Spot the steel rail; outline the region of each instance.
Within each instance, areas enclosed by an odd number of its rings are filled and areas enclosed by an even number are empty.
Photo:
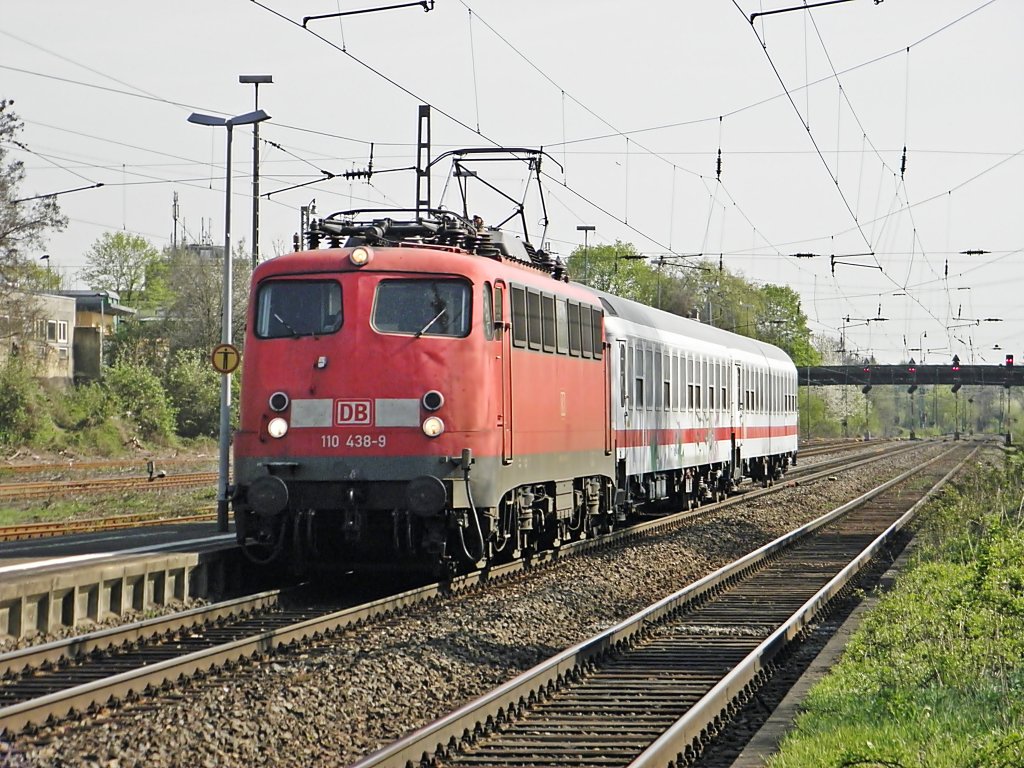
[[[435,757],[455,753],[462,744],[472,742],[476,734],[485,733],[490,723],[507,721],[511,713],[519,713],[533,701],[577,678],[582,670],[614,649],[624,648],[654,625],[688,606],[708,598],[794,543],[919,472],[957,449],[951,449],[905,472],[851,501],[786,534],[661,600],[611,628],[556,655],[472,702],[354,763],[350,768],[396,768],[432,764]],[[712,721],[723,709],[722,696],[736,696],[744,686],[736,687],[740,678],[745,678],[782,648],[782,638],[789,640],[798,633],[797,626],[803,626],[837,589],[841,578],[837,576],[766,641],[759,650],[751,653],[743,669],[728,677],[715,687],[700,711],[705,714],[713,709]],[[667,765],[684,750],[677,745],[683,740],[691,739],[698,717],[694,715],[654,742],[649,749],[655,750],[636,766]],[[868,548],[873,552],[917,510],[923,499]],[[939,482],[944,483],[966,461],[966,457]],[[858,569],[852,564],[843,570],[844,580]],[[866,562],[868,555],[856,558],[856,563]],[[670,753],[670,757],[659,763],[655,762]],[[707,728],[706,719],[697,730]]]

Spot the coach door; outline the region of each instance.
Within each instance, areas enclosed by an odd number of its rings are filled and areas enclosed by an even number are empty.
[[[742,398],[743,394],[741,365],[733,363],[733,374],[731,378],[729,409],[730,413],[731,435],[731,464],[733,477],[737,479],[742,476],[742,439],[745,435],[744,412]]]
[[[502,432],[502,459],[504,464],[512,464],[513,454],[512,407],[512,370],[511,363],[512,341],[511,325],[509,321],[511,316],[504,302],[506,287],[504,281],[496,281],[494,306],[495,326],[499,336],[501,364],[501,398],[499,420]]]

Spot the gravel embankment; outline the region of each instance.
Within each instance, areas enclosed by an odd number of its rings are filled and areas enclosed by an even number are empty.
[[[555,653],[598,632],[728,562],[922,460],[918,454],[883,461],[831,480],[801,485],[724,511],[720,515],[620,549],[579,557],[512,582],[422,608],[389,621],[347,631],[326,642],[222,672],[166,695],[123,706],[80,724],[62,724],[0,746],[0,766],[233,766],[344,765],[471,700]],[[930,456],[949,446],[932,446]]]

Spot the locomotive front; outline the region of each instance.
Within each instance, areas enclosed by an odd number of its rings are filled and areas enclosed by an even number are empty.
[[[495,429],[494,358],[484,347],[494,328],[489,284],[475,279],[472,256],[452,248],[360,246],[293,253],[262,264],[253,275],[244,360],[240,427],[234,442],[234,508],[238,539],[254,557],[270,560],[286,554],[289,561],[320,568],[444,560],[462,530],[448,511],[468,491],[470,466],[495,454],[501,433]]]

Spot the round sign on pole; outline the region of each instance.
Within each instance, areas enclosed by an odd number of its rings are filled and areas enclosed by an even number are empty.
[[[211,356],[211,361],[215,370],[223,374],[230,374],[236,370],[240,362],[240,355],[236,347],[230,344],[221,343],[217,345],[213,350]]]

